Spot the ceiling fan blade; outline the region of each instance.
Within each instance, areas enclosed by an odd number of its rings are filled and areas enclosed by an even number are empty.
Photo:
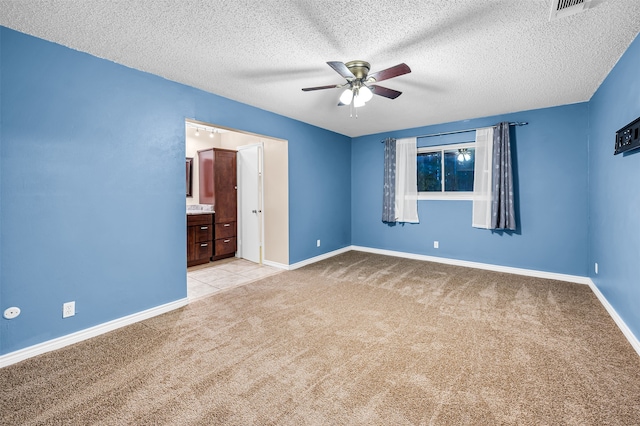
[[[347,67],[343,62],[335,61],[331,61],[326,63],[331,67],[339,74],[344,78],[348,80],[357,78],[354,75]]]
[[[411,69],[404,63],[402,63],[384,70],[373,73],[368,76],[367,80],[373,79],[377,82],[385,80],[406,74],[411,72]]]
[[[342,86],[338,85],[333,84],[335,85],[317,86],[318,87],[303,88],[302,91],[310,91],[327,89],[338,88]]]
[[[372,86],[368,86],[372,91],[374,94],[385,97],[391,99],[395,99],[402,94],[402,92],[391,89],[382,86],[374,85],[370,85]]]

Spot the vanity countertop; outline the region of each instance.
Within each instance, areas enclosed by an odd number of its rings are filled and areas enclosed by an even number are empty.
[[[189,215],[211,214],[215,213],[213,204],[212,205],[193,204],[195,205],[187,205],[186,208],[186,214]]]

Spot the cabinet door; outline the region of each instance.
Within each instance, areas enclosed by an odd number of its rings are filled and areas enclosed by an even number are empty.
[[[237,214],[237,189],[236,160],[236,152],[227,150],[214,149],[215,153],[215,197],[216,201],[215,206],[215,223],[230,222],[235,222]]]
[[[214,171],[214,150],[212,149],[198,151],[199,179],[199,204],[215,204]]]

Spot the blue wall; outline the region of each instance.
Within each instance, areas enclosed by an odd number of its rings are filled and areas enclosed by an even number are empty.
[[[0,309],[18,305],[23,313],[14,320],[0,319],[0,355],[98,324],[186,297],[185,220],[184,177],[185,117],[283,139],[289,140],[290,263],[350,245],[350,138],[201,91],[4,28],[0,26],[0,144],[0,187],[2,202],[0,213]],[[62,303],[75,299],[77,316],[61,319]],[[314,246],[318,237],[323,241],[321,249]]]
[[[4,304],[3,304],[1,279],[2,273],[2,246],[1,242],[4,239],[2,229],[2,201],[3,197],[2,184],[2,165],[1,156],[3,151],[2,136],[2,110],[3,110],[1,102],[0,103],[0,311],[4,311]],[[0,101],[3,97],[2,86],[2,57],[1,53],[2,39],[2,33],[3,35],[2,27],[0,27]],[[2,332],[2,328],[0,325],[0,333]],[[0,350],[0,354],[2,353]]]
[[[352,143],[352,244],[363,246],[419,254],[581,276],[587,275],[587,122],[588,108],[586,103],[535,110],[355,138]],[[381,222],[383,167],[383,147],[380,141],[386,137],[405,137],[494,125],[502,121],[527,121],[529,125],[512,128],[511,133],[517,203],[516,211],[518,227],[515,233],[493,232],[471,227],[472,213],[472,202],[456,200],[418,200],[419,224],[389,226]],[[433,240],[439,241],[439,249],[433,249]],[[465,136],[466,140],[474,140],[472,133]]]
[[[640,270],[638,266],[640,259],[640,190],[637,185],[640,181],[640,150],[613,156],[615,132],[640,116],[640,37],[637,37],[602,84],[589,102],[589,121],[590,125],[589,146],[589,211],[590,215],[589,252],[589,273],[593,281],[636,336],[640,336]],[[599,267],[599,273],[595,275],[594,268],[595,261]]]
[[[640,335],[640,315],[636,306],[640,296],[640,274],[634,264],[640,254],[640,233],[633,229],[640,206],[640,192],[618,184],[640,180],[640,152],[622,156],[612,156],[615,131],[640,115],[640,40],[635,40],[590,102],[359,137],[350,138],[125,67],[0,27],[0,310],[19,305],[23,314],[13,320],[0,319],[0,355],[66,334],[186,297],[185,225],[183,184],[184,118],[189,118],[289,140],[290,264],[353,244],[361,246],[582,276],[589,275],[636,335]],[[382,148],[380,141],[387,136],[402,137],[493,125],[501,121],[528,121],[529,125],[512,129],[518,227],[515,233],[499,233],[471,228],[471,201],[419,201],[420,224],[389,227],[381,222]],[[62,320],[61,303],[71,300],[77,303],[77,316]],[[600,274],[593,275],[593,262],[599,262]],[[440,241],[440,249],[433,249],[433,240]]]

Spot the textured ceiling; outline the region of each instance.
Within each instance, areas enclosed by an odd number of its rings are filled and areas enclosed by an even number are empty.
[[[550,0],[365,0],[357,2],[318,0],[207,1],[201,0],[162,1],[68,1],[0,0],[1,25],[135,68],[349,136],[360,135],[584,101],[589,99],[640,30],[640,0],[595,0],[586,12],[549,22]],[[358,59],[369,61],[373,72],[404,62],[411,67],[412,73],[381,83],[385,86],[405,93],[394,101],[376,96],[351,119],[348,107],[336,107],[341,90],[337,89],[302,93],[303,87],[344,83],[343,79],[325,63],[329,61],[348,61]]]

